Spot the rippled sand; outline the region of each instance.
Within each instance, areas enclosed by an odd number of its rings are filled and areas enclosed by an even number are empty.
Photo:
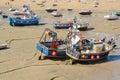
[[[93,5],[96,0],[84,0],[89,2],[87,2],[83,4],[83,2],[79,3],[75,1],[67,2],[70,0],[66,1],[62,0],[61,2],[59,1],[54,3],[58,4],[59,5],[54,8],[58,8],[59,11],[63,13],[63,17],[61,18],[55,18],[46,12],[45,9],[49,7],[52,7],[53,1],[48,1],[44,3],[45,7],[39,7],[41,6],[36,4],[41,2],[41,0],[37,0],[37,2],[27,2],[31,0],[15,0],[14,2],[10,2],[14,8],[22,9],[22,5],[25,4],[29,5],[32,11],[33,10],[37,15],[41,16],[40,24],[45,23],[47,24],[43,25],[34,26],[18,27],[11,27],[9,24],[7,19],[2,19],[2,17],[0,14],[0,44],[7,43],[11,46],[10,47],[9,49],[0,50],[0,80],[119,80],[120,78],[120,45],[120,18],[119,20],[111,21],[107,21],[107,20],[103,18],[103,16],[109,14],[113,11],[120,11],[120,4],[119,6],[120,1],[118,0],[98,0],[100,4],[97,8],[93,7]],[[116,42],[118,46],[111,52],[110,53],[107,61],[102,61],[98,63],[92,64],[85,64],[77,63],[73,65],[66,65],[66,61],[64,60],[38,60],[39,54],[36,50],[36,44],[39,40],[45,28],[49,28],[58,33],[58,37],[64,39],[67,34],[67,29],[57,30],[53,28],[52,27],[52,23],[59,21],[65,22],[74,20],[73,19],[75,15],[76,16],[79,22],[84,21],[88,21],[90,24],[89,29],[86,31],[80,32],[87,37],[94,37],[101,38],[105,36],[107,36],[108,39],[112,36],[116,38]],[[10,0],[0,0],[0,9],[4,10],[5,13],[10,15],[10,13],[8,10],[10,6],[7,6],[4,4]],[[79,10],[83,10],[85,9],[91,9],[94,13],[90,16],[82,16],[78,14]],[[73,12],[68,12],[66,8],[73,8]]]

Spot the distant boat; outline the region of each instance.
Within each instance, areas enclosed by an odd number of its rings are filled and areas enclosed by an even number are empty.
[[[74,10],[71,8],[66,9],[69,11],[70,11]]]
[[[3,14],[2,17],[3,18],[8,18],[8,15]]]
[[[77,23],[73,25],[73,28],[77,28],[77,29],[82,31],[87,30],[87,27],[88,29],[89,23],[87,22],[82,22],[84,23],[77,24]]]
[[[62,15],[63,14],[57,11],[53,11],[51,14],[55,17],[61,17]]]
[[[9,46],[6,44],[1,44],[0,46],[0,50],[3,49],[7,48]]]
[[[104,16],[105,19],[110,20],[117,20],[118,18],[118,16],[116,15],[108,15]]]
[[[49,13],[54,12],[52,11],[57,11],[57,9],[48,8],[45,10]]]
[[[69,23],[54,23],[53,26],[54,28],[59,29],[68,28],[73,26],[73,23],[71,22],[67,22]]]
[[[79,14],[84,15],[91,15],[92,14],[91,10],[87,10],[89,11],[80,11]]]
[[[34,25],[38,25],[39,23],[39,17],[35,15],[31,16],[30,14],[29,16],[25,16],[24,18],[19,17],[13,18],[15,17],[11,17],[7,18],[9,19],[9,24],[12,26],[21,26]]]

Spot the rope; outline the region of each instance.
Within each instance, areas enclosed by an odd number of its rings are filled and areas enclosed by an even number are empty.
[[[39,38],[40,37],[35,37],[37,38],[27,38],[15,39],[6,40],[5,42],[9,45],[12,45],[10,44],[14,41],[20,40],[24,40],[35,39]]]

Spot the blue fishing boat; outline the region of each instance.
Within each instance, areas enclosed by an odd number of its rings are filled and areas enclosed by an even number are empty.
[[[9,19],[9,24],[12,26],[23,26],[34,25],[38,25],[39,23],[39,17],[35,15],[25,15],[24,18],[18,17],[11,17],[7,18]]]
[[[66,56],[66,46],[63,40],[59,39],[57,39],[57,33],[52,31],[53,30],[51,30],[47,28],[46,28],[41,37],[39,41],[36,45],[36,47],[37,51],[41,54],[40,55],[39,59],[52,58],[65,58]]]
[[[71,22],[66,23],[62,23],[58,22],[59,23],[55,23],[54,22],[53,27],[57,29],[61,29],[68,28],[73,26],[73,23]]]

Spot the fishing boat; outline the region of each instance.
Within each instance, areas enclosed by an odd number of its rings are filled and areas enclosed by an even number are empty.
[[[80,11],[79,14],[84,15],[91,15],[92,14],[91,10],[87,10],[89,11]]]
[[[118,16],[113,14],[111,15],[105,15],[104,18],[108,20],[117,20],[118,18]]]
[[[8,17],[9,23],[11,26],[23,26],[34,25],[38,25],[39,23],[39,18],[40,20],[39,16],[35,15],[24,15],[24,17],[23,18],[19,17]]]
[[[79,29],[77,30],[83,31],[87,30],[87,29],[89,25],[89,23],[85,21],[86,22],[80,22],[82,23],[77,22],[77,17],[75,16],[73,20],[74,20],[73,23],[74,21],[73,28],[75,29]]]
[[[52,11],[57,11],[57,9],[48,8],[45,10],[49,13],[54,12]]]
[[[116,47],[114,40],[112,38],[109,42],[95,43],[93,39],[92,41],[91,39],[90,44],[86,45],[81,41],[84,39],[82,39],[80,34],[75,32],[75,33],[72,32],[69,37],[68,40],[69,38],[68,42],[69,41],[68,45],[66,49],[66,54],[69,58],[70,56],[70,63],[73,64],[75,60],[76,61],[81,61],[86,62],[84,61],[88,62],[91,61],[95,61],[103,59],[108,57],[109,52],[114,48]]]
[[[51,14],[55,17],[61,17],[62,15],[63,14],[57,11],[53,11]]]
[[[54,28],[59,29],[68,28],[73,26],[73,23],[71,22],[64,23],[56,22],[58,23],[54,23],[53,26]]]
[[[73,28],[75,28],[81,31],[83,31],[87,30],[87,29],[89,25],[89,23],[88,22],[84,22],[80,24],[76,23],[73,25]]]
[[[39,59],[52,58],[65,58],[66,56],[66,52],[65,54],[66,50],[66,46],[63,40],[59,39],[57,39],[57,33],[47,28],[46,28],[43,33],[39,41],[36,45],[36,47],[37,51],[41,54],[40,55]]]

